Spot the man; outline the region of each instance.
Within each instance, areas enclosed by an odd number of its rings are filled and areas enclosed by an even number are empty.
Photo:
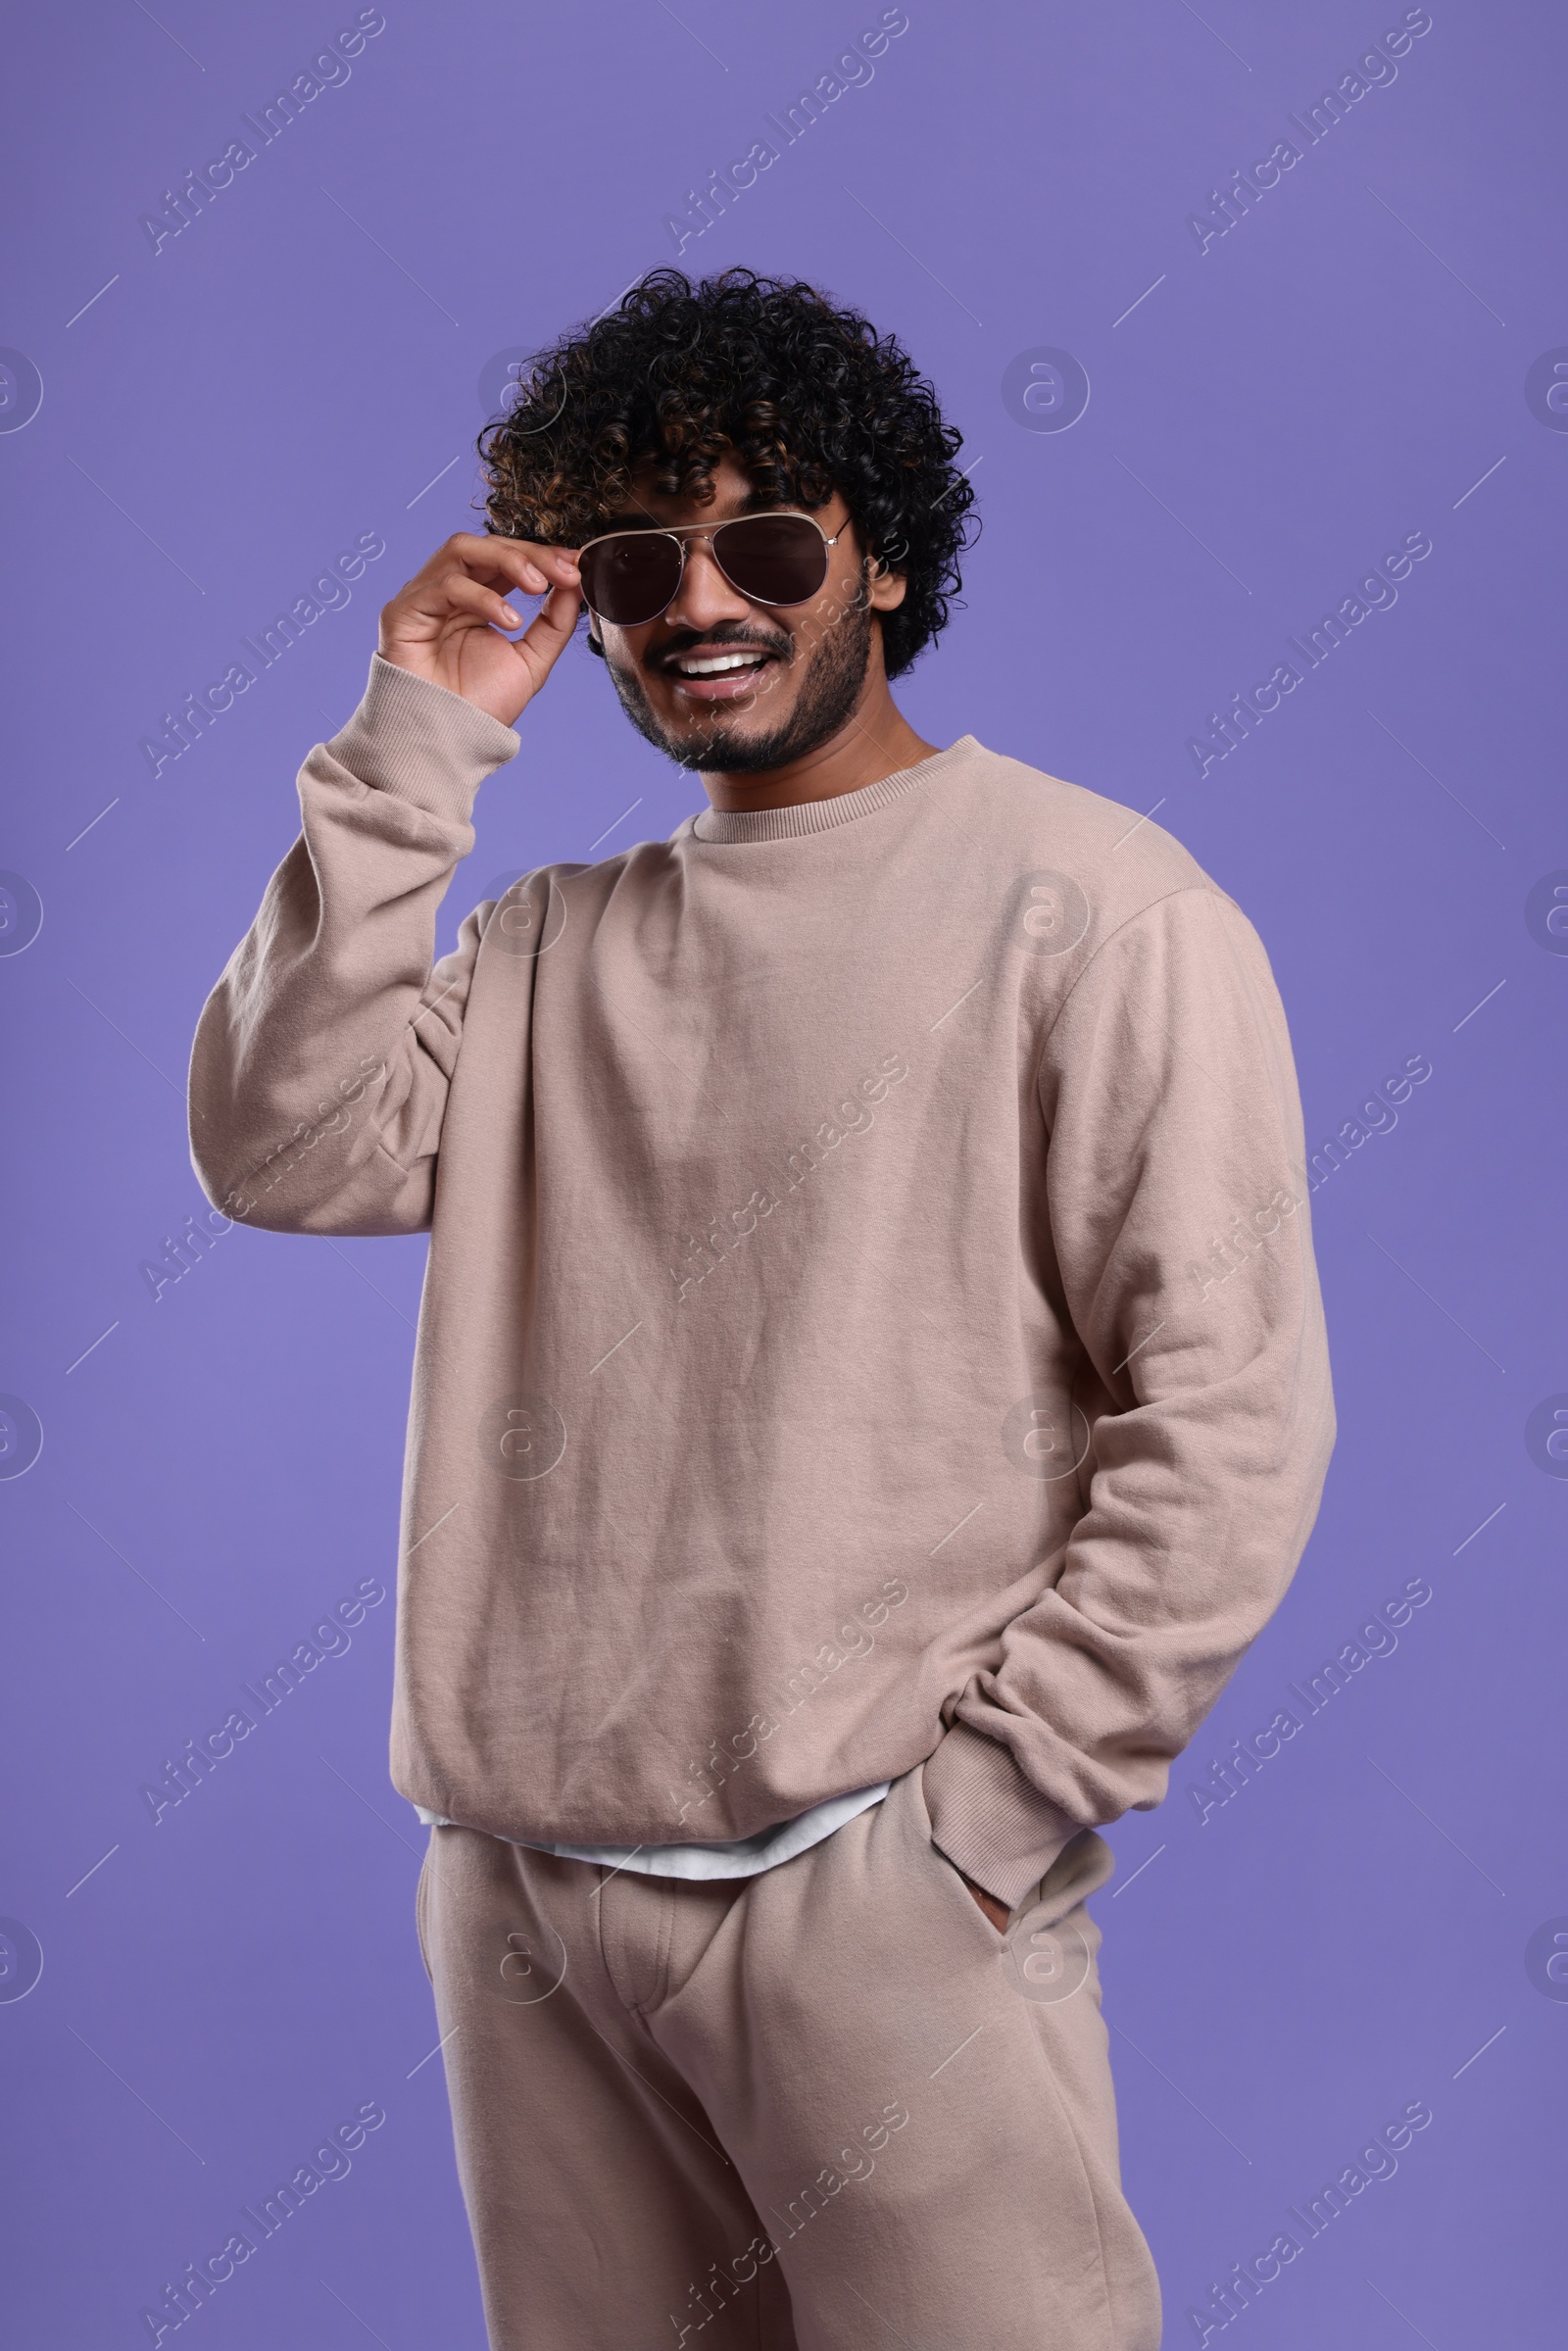
[[[1334,1427],[1288,1029],[1256,934],[1176,841],[1123,808],[981,746],[923,742],[888,692],[946,620],[970,494],[933,394],[897,344],[801,283],[661,270],[537,363],[511,413],[483,435],[492,534],[457,533],[385,608],[365,701],[299,771],[304,828],[201,1016],[192,1064],[194,1156],[214,1201],[270,1230],[364,1235],[429,1230],[403,1510],[392,1779],[432,1829],[417,1899],[492,2344],[517,2351],[692,2344],[1156,2351],[1160,2304],[1150,2252],[1122,2194],[1090,1897],[1113,1867],[1098,1826],[1161,1800],[1170,1767],[1288,1586],[1314,1516]],[[435,911],[466,852],[477,786],[526,746],[524,717],[587,604],[590,638],[633,725],[704,780],[710,805],[664,841],[537,872],[474,912],[432,969]]]

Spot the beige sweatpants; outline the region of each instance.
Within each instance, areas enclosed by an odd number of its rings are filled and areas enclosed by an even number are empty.
[[[1120,2189],[1114,2103],[1095,1960],[1101,1934],[1082,1903],[1111,1873],[1111,1849],[1093,1832],[1076,1837],[1001,1935],[933,1843],[916,1768],[873,1807],[793,1860],[749,1880],[664,1880],[550,1856],[459,1827],[433,1828],[416,1902],[421,1949],[435,1989],[461,2179],[474,2239],[492,2351],[1158,2351],[1161,2305],[1150,2251]]]

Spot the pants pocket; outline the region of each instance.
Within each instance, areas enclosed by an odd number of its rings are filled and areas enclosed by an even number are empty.
[[[932,1868],[946,1883],[950,1898],[960,1904],[993,1951],[1000,1952],[1004,1948],[1005,1937],[981,1908],[959,1869],[933,1840],[929,1814],[924,1799],[920,1776],[923,1766],[917,1766],[909,1776],[912,1819],[915,1840],[929,1859]]]
[[[995,1947],[1000,1950],[1005,1941],[1004,1931],[998,1929],[989,1915],[976,1900],[968,1883],[956,1864],[932,1841],[929,1847],[934,1863],[949,1876],[967,1910],[971,1912]]]

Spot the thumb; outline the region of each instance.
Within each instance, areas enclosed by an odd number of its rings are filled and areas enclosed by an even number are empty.
[[[573,633],[581,603],[580,590],[574,586],[559,583],[551,588],[529,627],[513,648],[529,671],[529,695],[539,690]]]

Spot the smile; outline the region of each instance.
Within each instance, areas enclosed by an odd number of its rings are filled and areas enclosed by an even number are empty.
[[[679,661],[675,666],[682,675],[693,676],[708,675],[734,668],[759,666],[766,657],[760,654],[738,654],[710,657],[698,657]]]
[[[763,667],[773,663],[776,656],[750,648],[710,654],[695,653],[678,658],[664,670],[681,696],[708,701],[737,698],[749,692]]]

